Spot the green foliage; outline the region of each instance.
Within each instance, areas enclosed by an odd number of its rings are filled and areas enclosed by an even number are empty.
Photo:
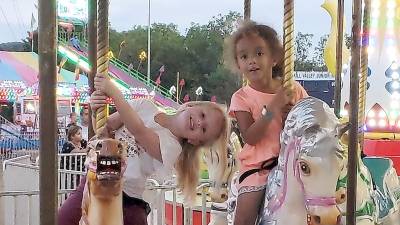
[[[328,35],[323,35],[318,42],[316,47],[314,49],[313,59],[314,67],[314,71],[327,71],[327,68],[324,61],[324,57],[323,54],[325,46],[327,41]]]
[[[301,71],[312,70],[313,66],[313,64],[309,57],[309,53],[310,49],[312,46],[312,42],[313,34],[307,34],[299,32],[298,32],[295,39],[295,70],[297,71]]]
[[[232,93],[240,87],[239,79],[223,68],[222,61],[223,42],[225,37],[232,33],[241,15],[236,12],[231,12],[227,15],[219,15],[215,17],[206,25],[201,25],[193,23],[185,35],[182,35],[174,24],[164,24],[156,23],[151,25],[151,61],[150,76],[152,80],[156,80],[159,74],[160,67],[164,65],[165,71],[161,78],[161,85],[167,88],[177,85],[177,74],[179,71],[179,79],[185,79],[185,84],[180,95],[181,99],[188,93],[191,99],[196,99],[195,91],[199,86],[203,86],[203,95],[197,99],[208,100],[214,95],[217,96],[217,101],[229,103]],[[141,62],[139,58],[140,52],[144,51],[147,53],[147,26],[135,26],[130,31],[118,32],[114,30],[110,29],[110,48],[116,57],[121,52],[119,58],[127,64],[132,63],[133,67],[143,73],[147,75],[147,59]],[[125,41],[125,45],[120,49],[121,41]]]

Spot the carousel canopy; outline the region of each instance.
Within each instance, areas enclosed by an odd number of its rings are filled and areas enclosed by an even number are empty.
[[[20,81],[24,82],[26,86],[31,86],[38,82],[39,67],[38,56],[36,53],[28,52],[6,52],[0,51],[0,81]],[[68,71],[62,68],[57,79],[59,83],[67,83],[74,84],[77,86],[83,86],[88,84],[88,80],[86,76],[77,76],[72,72]]]

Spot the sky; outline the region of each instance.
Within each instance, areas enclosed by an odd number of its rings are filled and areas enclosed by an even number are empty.
[[[151,23],[173,23],[178,25],[179,30],[183,35],[192,22],[201,24],[205,24],[215,16],[219,14],[225,15],[230,11],[235,11],[243,13],[243,0],[150,0],[151,4]],[[0,0],[0,43],[15,41],[19,41],[27,36],[27,32],[30,28],[32,13],[37,21],[37,10],[33,4],[38,0]],[[328,34],[330,30],[330,18],[327,12],[319,6],[325,1],[323,0],[295,0],[295,30],[305,33],[312,33],[315,37],[315,41],[324,34]],[[111,26],[119,31],[127,30],[136,25],[147,25],[148,17],[148,0],[110,0],[110,19]],[[283,0],[252,0],[251,18],[258,22],[273,26],[280,34],[282,29],[283,11]],[[350,32],[351,6],[351,1],[346,1],[345,12],[347,22],[346,29],[348,33]]]

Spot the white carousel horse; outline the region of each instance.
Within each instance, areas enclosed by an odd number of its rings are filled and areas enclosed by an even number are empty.
[[[384,222],[392,225],[397,224],[393,221],[399,221],[399,216],[400,188],[399,181],[391,160],[386,158],[378,157],[367,157],[362,160],[359,152],[357,161],[358,165],[357,176],[357,183],[356,216],[357,225],[369,225],[380,224]],[[340,191],[345,192],[347,183],[347,169],[344,167],[337,185],[338,192]],[[346,202],[344,201],[339,207],[344,215],[346,214]],[[345,216],[342,219],[342,223],[345,224]],[[343,147],[347,150],[347,145]],[[344,143],[348,142],[344,139]]]
[[[324,102],[312,97],[304,98],[294,106],[287,118],[281,137],[281,149],[278,161],[278,166],[271,171],[268,179],[265,204],[260,220],[260,224],[287,225],[285,224],[304,225],[311,223],[314,224],[335,225],[339,223],[341,219],[341,215],[336,202],[341,200],[336,197],[336,184],[343,166],[344,166],[344,150],[340,143],[340,137],[347,128],[341,125],[334,114]]]
[[[220,156],[219,157],[218,152],[210,150],[205,150],[204,158],[207,165],[208,172],[211,183],[212,184],[209,190],[211,198],[212,205],[211,206],[210,221],[209,225],[227,225],[227,210],[228,188],[235,172],[238,169],[235,157],[235,152],[240,151],[241,147],[237,136],[232,132],[229,142],[228,150],[227,154],[228,161],[226,169],[224,170],[224,174],[222,182],[222,186],[218,189],[212,186],[216,184],[215,180],[217,176],[218,165]]]

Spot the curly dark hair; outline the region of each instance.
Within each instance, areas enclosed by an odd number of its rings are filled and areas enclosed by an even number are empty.
[[[272,75],[274,78],[283,76],[284,51],[282,43],[278,37],[277,32],[272,28],[266,25],[258,24],[256,22],[248,20],[250,21],[245,21],[239,26],[238,30],[233,33],[229,38],[225,39],[224,48],[224,58],[225,64],[232,72],[236,73],[240,72],[238,70],[236,50],[236,46],[239,40],[247,36],[255,34],[259,36],[267,43],[270,50],[277,63],[272,69]]]

